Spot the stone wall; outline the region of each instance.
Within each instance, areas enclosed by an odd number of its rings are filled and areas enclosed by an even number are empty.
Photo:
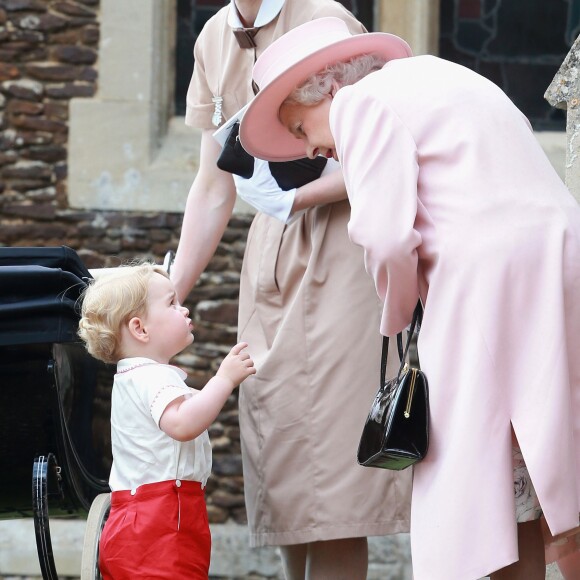
[[[3,0],[0,9],[0,246],[49,246],[66,244],[76,250],[89,268],[111,267],[140,256],[162,262],[165,253],[177,247],[182,215],[174,213],[146,213],[81,210],[70,208],[67,195],[68,122],[70,98],[95,96],[98,87],[99,0]],[[200,388],[210,378],[236,338],[237,302],[240,267],[251,217],[241,215],[232,219],[216,255],[186,304],[192,312],[196,329],[196,342],[175,361],[190,374],[189,385]],[[214,448],[214,474],[208,486],[208,507],[211,523],[245,522],[236,392],[224,408],[210,432]],[[104,385],[102,391],[102,421],[108,422],[108,397],[110,386]],[[110,454],[110,443],[105,439],[104,448]]]

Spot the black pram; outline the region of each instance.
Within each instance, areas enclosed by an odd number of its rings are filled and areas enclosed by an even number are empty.
[[[109,439],[109,390],[98,385],[111,385],[114,369],[97,361],[88,354],[77,336],[79,316],[79,298],[92,275],[74,251],[65,246],[45,248],[0,248],[0,453],[3,474],[0,480],[0,519],[34,517],[38,552],[43,578],[57,578],[50,539],[49,516],[87,515],[95,496],[109,492],[107,481],[111,463]]]

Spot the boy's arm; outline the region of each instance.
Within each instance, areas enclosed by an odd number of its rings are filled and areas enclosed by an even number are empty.
[[[200,392],[188,398],[180,397],[171,402],[164,411],[159,422],[160,428],[169,436],[179,441],[186,441],[193,440],[206,430],[216,418],[236,385],[228,378],[217,376],[210,380]]]
[[[159,426],[167,435],[179,441],[188,441],[194,439],[207,429],[216,418],[232,391],[245,379],[256,372],[253,361],[248,353],[243,351],[248,345],[244,341],[235,345],[222,362],[215,377],[206,384],[202,391],[189,398],[180,397],[171,402],[165,409],[159,421]]]

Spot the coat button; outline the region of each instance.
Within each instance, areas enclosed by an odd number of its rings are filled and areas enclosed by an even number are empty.
[[[135,495],[137,490],[136,489],[136,488],[132,489],[131,490],[131,495],[133,496]]]
[[[175,483],[175,484],[178,488],[182,486],[180,485],[182,485],[180,480],[178,478]]]

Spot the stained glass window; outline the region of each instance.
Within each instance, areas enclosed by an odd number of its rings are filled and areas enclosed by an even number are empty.
[[[177,0],[177,36],[176,57],[175,104],[176,115],[185,115],[186,94],[193,67],[193,47],[199,33],[207,20],[221,8],[229,3],[229,0]],[[369,30],[373,30],[373,0],[340,0],[342,4],[357,16]]]
[[[536,130],[565,130],[565,111],[552,108],[543,96],[580,31],[580,0],[441,0],[440,56],[464,65],[478,72],[499,85],[528,117]]]

